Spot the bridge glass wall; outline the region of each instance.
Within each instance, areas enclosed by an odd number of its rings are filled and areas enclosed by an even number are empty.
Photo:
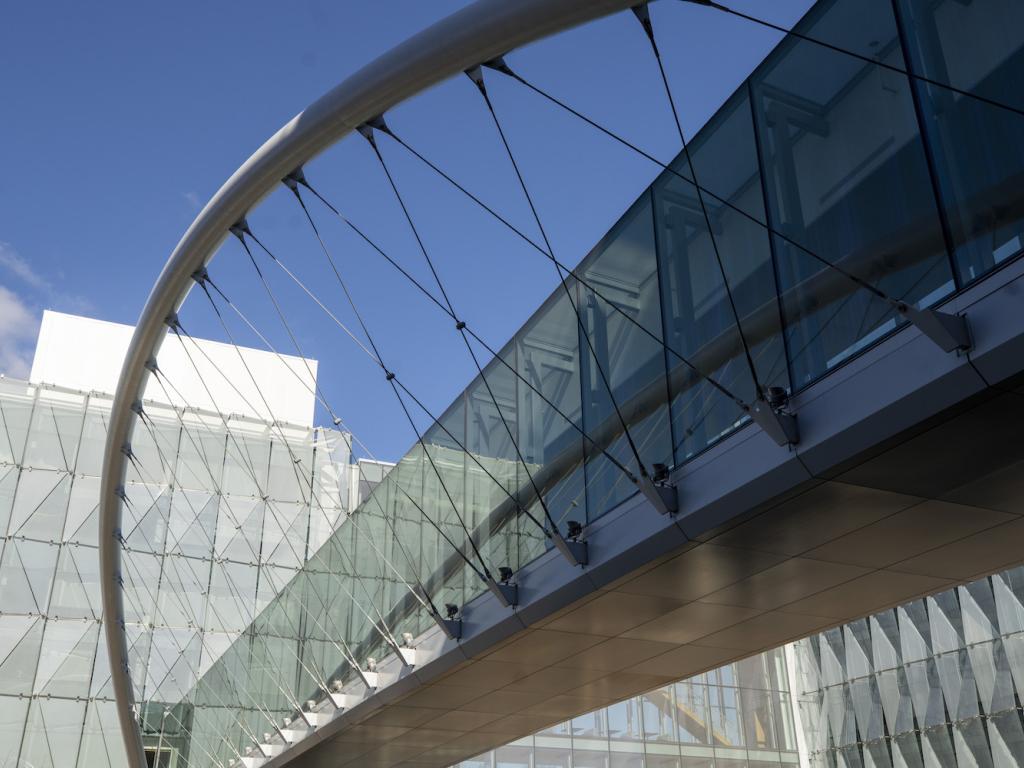
[[[456,768],[674,768],[773,768],[777,766],[798,766],[800,757],[787,676],[786,656],[782,649],[776,649],[580,716],[461,763]]]
[[[486,588],[475,570],[517,569],[548,548],[543,526],[595,520],[636,490],[620,466],[637,473],[630,438],[645,464],[681,464],[746,423],[742,402],[773,385],[796,393],[900,326],[891,304],[857,283],[852,275],[898,301],[931,307],[1020,253],[1024,117],[992,100],[1019,106],[1024,58],[1016,0],[820,0],[795,29],[825,44],[788,36],[691,141],[690,163],[683,154],[651,186],[514,337],[352,517],[254,623],[251,636],[271,638],[252,648],[240,643],[201,683],[210,699],[229,683],[241,699],[270,697],[280,707],[322,696],[331,679],[355,680],[349,661],[361,664],[387,650],[376,624],[415,634],[431,626],[430,614],[410,587],[424,588],[436,605],[464,605]],[[275,643],[297,645],[302,664],[282,676]],[[979,93],[986,101],[908,77],[906,71]],[[282,628],[301,619],[298,637]]]

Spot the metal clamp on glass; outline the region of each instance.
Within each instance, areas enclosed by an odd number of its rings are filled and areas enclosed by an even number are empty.
[[[780,446],[794,445],[799,442],[799,432],[796,415],[788,411],[789,396],[787,391],[781,387],[769,387],[748,407],[747,412],[755,423]]]
[[[459,640],[462,636],[462,620],[459,607],[453,604],[445,604],[445,617],[441,617],[435,610],[432,614],[436,622],[449,639]]]
[[[512,569],[506,566],[501,566],[499,570],[500,576],[500,581],[496,581],[490,573],[487,573],[485,580],[488,588],[495,596],[504,607],[515,607],[518,603],[518,586],[510,581],[514,575]]]
[[[677,488],[669,482],[669,471],[666,464],[653,464],[654,473],[653,477],[646,472],[643,472],[637,483],[639,489],[652,504],[659,513],[665,515],[674,515],[679,509]]]
[[[579,521],[569,520],[567,524],[567,537],[563,537],[556,528],[552,533],[552,539],[555,547],[571,564],[583,566],[588,564],[588,547],[586,541],[579,540],[582,535],[583,527]]]
[[[940,312],[932,309],[926,309],[922,310],[907,304],[901,303],[897,306],[897,311],[945,352],[965,351],[970,349],[972,345],[967,320],[965,316]]]

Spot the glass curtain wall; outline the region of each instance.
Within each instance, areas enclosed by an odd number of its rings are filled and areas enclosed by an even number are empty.
[[[799,761],[785,656],[779,648],[580,716],[457,765],[461,768],[762,768],[799,765]]]
[[[863,619],[796,643],[800,711],[805,730],[812,768],[894,768],[898,766],[922,766],[1008,768],[1024,765],[1024,722],[1020,705],[1024,691],[1024,569],[1018,568]]]
[[[170,409],[147,403],[151,428],[140,424],[132,443],[142,468],[161,477],[129,472],[123,521],[125,604],[136,700],[142,701],[147,748],[161,752],[165,766],[192,764],[179,724],[202,721],[185,692],[237,639],[345,517],[350,479],[348,437],[335,431],[290,429],[288,451],[267,424],[234,419],[230,423],[237,447],[219,417],[181,423]],[[99,483],[111,398],[0,379],[0,767],[105,768],[125,763],[101,622],[98,544]],[[290,452],[296,453],[325,494],[313,504],[302,503]],[[259,470],[270,491],[265,500],[257,496],[237,450]]]

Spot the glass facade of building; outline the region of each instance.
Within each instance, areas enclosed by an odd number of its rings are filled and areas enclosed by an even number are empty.
[[[559,724],[485,754],[458,764],[458,768],[767,768],[800,765],[785,654],[780,648],[644,694]]]
[[[130,472],[123,524],[125,598],[136,699],[146,703],[147,745],[160,754],[163,768],[213,762],[188,760],[189,745],[174,740],[182,722],[200,721],[185,692],[238,637],[344,518],[352,476],[347,435],[335,431],[289,428],[284,432],[252,419],[177,411],[155,404],[146,404],[147,422],[137,428],[133,446],[142,467],[165,467],[159,478]],[[102,626],[97,546],[99,482],[111,397],[0,379],[0,768],[103,768],[124,764],[124,749],[115,711]],[[282,445],[284,434],[323,494],[313,504],[297,502],[293,465]],[[260,466],[271,490],[265,499],[256,497],[239,467],[243,460]]]
[[[909,768],[926,767],[1014,768],[1024,765],[1024,722],[1021,704],[1024,693],[1024,569],[1018,568],[922,600],[918,600],[796,643],[800,713],[806,733],[811,768]]]

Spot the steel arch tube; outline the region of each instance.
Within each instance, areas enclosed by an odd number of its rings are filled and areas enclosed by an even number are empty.
[[[121,579],[120,492],[127,468],[123,447],[128,444],[135,421],[132,405],[141,396],[148,378],[147,363],[154,358],[166,333],[165,320],[180,306],[189,291],[193,273],[208,262],[233,225],[264,198],[288,173],[321,153],[363,123],[446,78],[533,41],[637,4],[638,0],[479,0],[414,36],[356,72],[282,127],[232,175],[201,211],[172,252],[144,306],[123,363],[110,416],[101,482],[99,555],[106,642],[119,720],[131,768],[146,768],[141,732],[134,717],[135,702],[129,673]]]

